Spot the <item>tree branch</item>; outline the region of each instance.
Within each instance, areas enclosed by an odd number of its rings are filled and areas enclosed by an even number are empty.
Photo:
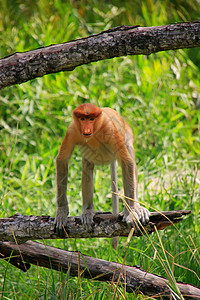
[[[169,281],[164,278],[146,272],[136,267],[133,267],[103,260],[84,255],[79,252],[72,252],[40,244],[40,243],[29,241],[24,244],[18,245],[12,242],[0,242],[0,251],[3,258],[23,270],[26,271],[30,268],[30,264],[40,266],[65,272],[69,272],[71,276],[82,276],[91,279],[101,281],[106,281],[116,285],[123,285],[127,292],[131,292],[135,291],[139,294],[153,296],[157,298],[168,299],[173,299],[173,291],[169,288],[170,284]],[[177,286],[181,293],[184,299],[199,299],[200,295],[200,289],[189,284],[177,283]]]
[[[20,214],[17,214],[8,218],[0,219],[0,241],[13,241],[17,240],[18,243],[22,243],[28,240],[43,239],[56,239],[61,238],[54,231],[54,218],[49,216],[24,216]],[[120,216],[116,216],[110,213],[97,213],[94,217],[94,223],[91,230],[87,231],[83,225],[80,217],[69,217],[67,220],[67,224],[65,228],[65,233],[63,238],[91,238],[96,237],[98,238],[103,237],[110,238],[116,236],[128,236],[130,232],[130,229],[127,224],[122,222]],[[191,211],[184,211],[153,212],[150,213],[150,222],[144,227],[139,230],[135,229],[133,232],[133,236],[140,236],[146,234],[150,234],[155,231],[155,226],[158,230],[162,230],[165,228],[181,221],[183,216],[191,213]]]
[[[4,58],[0,60],[0,88],[16,84],[22,83],[37,77],[41,77],[47,74],[63,71],[70,71],[81,65],[97,61],[108,59],[115,57],[130,55],[146,54],[147,55],[161,51],[181,49],[183,48],[200,47],[200,21],[193,22],[180,23],[154,27],[122,26],[105,31],[95,35],[61,44],[53,45],[22,53],[16,53]]]

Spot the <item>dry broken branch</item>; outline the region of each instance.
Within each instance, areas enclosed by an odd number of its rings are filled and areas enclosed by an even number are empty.
[[[95,35],[61,44],[53,45],[22,53],[16,53],[4,58],[0,60],[0,88],[16,84],[22,83],[37,77],[41,77],[47,74],[63,71],[70,71],[81,65],[97,61],[108,59],[115,57],[130,55],[146,54],[147,55],[161,51],[180,49],[200,46],[200,21],[180,23],[154,27],[126,26],[117,27],[100,33]]]
[[[164,299],[174,299],[172,289],[169,288],[170,285],[167,279],[146,272],[138,268],[107,261],[83,255],[79,252],[72,252],[40,244],[40,243],[29,241],[24,244],[18,245],[12,242],[0,242],[0,247],[1,257],[5,259],[16,266],[25,271],[30,268],[30,264],[40,266],[65,272],[69,272],[71,276],[82,276],[93,280],[104,281],[116,284],[123,285],[127,292],[132,292],[134,291],[138,293]],[[200,299],[200,289],[189,284],[177,283],[177,286],[181,293],[184,299]]]
[[[18,244],[28,240],[43,239],[56,239],[60,238],[54,231],[54,218],[47,216],[24,216],[20,214],[17,214],[8,218],[0,219],[0,241],[13,241],[17,240]],[[116,216],[110,213],[97,213],[94,217],[94,223],[92,230],[88,231],[84,228],[80,217],[69,217],[66,228],[65,227],[66,235],[65,237],[73,238],[79,238],[106,237],[108,238],[116,236],[128,236],[130,232],[130,229],[127,224],[122,222],[120,216]],[[191,211],[184,211],[153,212],[151,212],[149,224],[142,229],[133,231],[133,235],[138,236],[145,234],[149,234],[155,231],[155,227],[159,230],[161,230],[168,226],[170,226],[181,221],[183,216],[191,213]]]

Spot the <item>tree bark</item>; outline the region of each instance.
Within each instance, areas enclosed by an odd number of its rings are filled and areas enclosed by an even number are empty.
[[[20,214],[17,214],[8,218],[0,219],[0,241],[17,241],[18,243],[22,243],[28,240],[43,239],[57,239],[62,237],[54,232],[54,218],[49,216],[24,216]],[[116,216],[110,213],[97,213],[94,217],[94,223],[91,230],[87,231],[83,225],[80,217],[69,217],[62,238],[91,238],[95,237],[99,238],[102,237],[110,238],[116,236],[123,236],[127,237],[130,233],[130,229],[126,223],[123,223],[120,216]],[[160,230],[177,223],[181,221],[183,216],[191,213],[191,211],[184,211],[153,212],[150,215],[150,220],[148,224],[142,228],[135,227],[132,232],[133,236],[140,236],[146,234],[150,234],[156,230],[154,229]]]
[[[22,53],[16,53],[4,58],[0,60],[0,88],[16,84],[22,83],[37,77],[41,77],[47,74],[63,71],[70,71],[81,65],[101,60],[109,59],[115,57],[130,55],[149,54],[161,51],[181,49],[183,48],[200,47],[200,21],[180,23],[154,27],[126,26],[121,26],[100,33],[95,35],[61,44],[53,45]]]
[[[156,298],[169,299],[180,299],[172,296],[173,294],[172,289],[169,288],[170,282],[164,278],[146,272],[138,268],[107,261],[83,255],[79,252],[72,252],[40,244],[40,243],[29,241],[24,244],[18,245],[12,242],[0,242],[0,247],[1,257],[24,271],[30,268],[30,264],[32,264],[56,270],[58,271],[69,272],[71,276],[82,276],[91,279],[101,281],[105,281],[119,285],[123,285],[127,292],[134,292],[145,295],[152,296]],[[189,284],[177,283],[177,286],[184,299],[200,299],[200,289]]]

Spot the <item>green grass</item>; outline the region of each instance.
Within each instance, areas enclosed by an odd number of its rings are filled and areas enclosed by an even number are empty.
[[[148,56],[123,57],[82,66],[70,72],[49,75],[23,84],[3,89],[0,94],[0,217],[7,217],[16,213],[55,216],[56,208],[55,193],[55,158],[70,121],[73,108],[85,102],[90,102],[100,106],[109,106],[116,110],[128,121],[134,131],[136,157],[139,175],[139,194],[141,202],[152,210],[169,210],[190,209],[193,213],[179,224],[162,232],[145,237],[132,239],[127,247],[125,238],[120,238],[118,250],[113,252],[110,239],[83,239],[59,241],[43,241],[47,244],[70,250],[80,250],[83,254],[131,265],[140,265],[143,269],[170,279],[172,287],[177,291],[175,280],[191,283],[199,287],[200,268],[199,213],[200,209],[199,166],[200,149],[199,144],[200,91],[199,70],[200,64],[199,49],[162,52]],[[155,26],[176,22],[197,20],[200,15],[200,6],[197,1],[141,1],[113,1],[53,1],[10,1],[2,0],[0,12],[0,57],[19,51],[25,51],[90,35],[112,27],[124,24],[130,25]],[[86,280],[80,277],[73,278],[66,274],[33,266],[27,273],[23,273],[9,264],[1,260],[0,269],[0,289],[1,299],[112,299],[115,286],[95,281]],[[70,170],[68,196],[71,215],[81,215],[81,160],[78,148],[73,155]],[[111,207],[109,172],[108,165],[96,169],[94,197],[96,209],[110,211]],[[115,299],[144,299],[144,297],[126,293],[122,287],[117,287]],[[123,190],[120,167],[119,169],[119,188]]]

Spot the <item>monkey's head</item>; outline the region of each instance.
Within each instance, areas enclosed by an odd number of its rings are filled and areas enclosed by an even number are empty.
[[[92,104],[88,103],[84,103],[76,108],[73,112],[73,117],[78,126],[80,130],[80,133],[85,137],[90,137],[95,133],[96,127],[96,123],[100,116],[102,112],[102,110],[98,107]]]

